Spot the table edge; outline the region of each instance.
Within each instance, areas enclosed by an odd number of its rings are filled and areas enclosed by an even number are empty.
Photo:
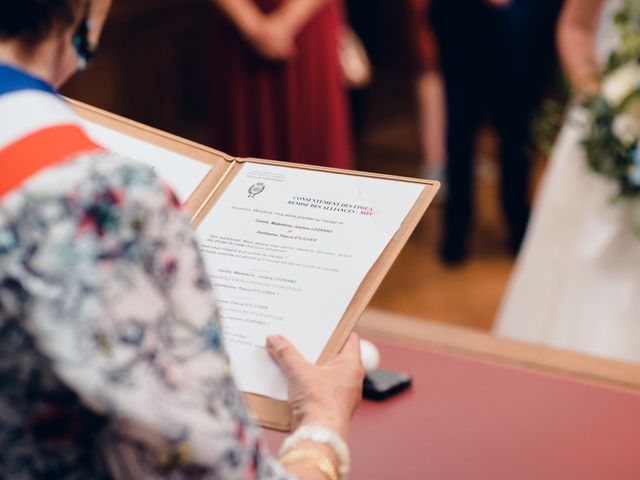
[[[366,337],[370,336],[379,337],[414,347],[447,352],[545,372],[558,374],[582,380],[640,391],[640,366],[632,363],[593,356],[499,337],[489,333],[375,309],[368,309],[361,317],[356,330],[362,336]]]

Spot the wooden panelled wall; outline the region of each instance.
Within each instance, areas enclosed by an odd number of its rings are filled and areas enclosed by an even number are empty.
[[[202,0],[128,0],[114,2],[96,58],[87,71],[76,76],[63,88],[62,93],[73,98],[175,134],[206,144],[210,144],[210,93],[212,77],[220,68],[212,57],[211,29],[214,12],[209,2]]]

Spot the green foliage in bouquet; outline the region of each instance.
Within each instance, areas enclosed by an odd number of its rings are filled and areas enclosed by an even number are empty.
[[[624,107],[613,107],[601,95],[592,97],[586,101],[586,106],[592,115],[592,122],[589,126],[589,133],[582,143],[585,149],[587,160],[590,167],[597,172],[617,182],[619,186],[619,199],[640,195],[640,166],[636,161],[640,161],[637,142],[632,144],[633,133],[629,132],[629,140],[625,142],[615,132],[613,127],[616,123],[616,119],[624,112]],[[618,131],[622,131],[623,126]]]
[[[616,200],[640,198],[640,2],[627,0],[623,8],[616,15],[614,20],[620,34],[620,45],[610,56],[601,77],[602,85],[600,93],[588,98],[584,105],[590,115],[590,120],[585,137],[582,142],[589,166],[597,172],[618,183],[619,190]],[[636,231],[640,234],[640,215],[636,215]]]
[[[620,48],[610,54],[607,70],[612,71],[622,66],[631,60],[638,61],[640,53],[640,5],[637,1],[631,0],[626,0],[624,7],[614,16],[614,22],[619,32],[621,40]]]
[[[540,106],[535,113],[533,117],[531,126],[533,139],[535,148],[546,155],[549,155],[565,120],[566,107],[570,100],[571,96],[571,86],[562,73],[558,73],[550,89],[545,93],[545,97]]]

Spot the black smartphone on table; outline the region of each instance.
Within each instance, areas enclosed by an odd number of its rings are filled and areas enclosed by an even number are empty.
[[[410,376],[404,373],[380,369],[376,369],[367,373],[363,385],[363,397],[371,400],[382,401],[407,389],[411,386],[412,380]]]

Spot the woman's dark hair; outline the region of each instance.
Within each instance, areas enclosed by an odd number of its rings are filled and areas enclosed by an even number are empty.
[[[85,0],[0,0],[0,39],[16,39],[32,45],[42,41],[57,29],[65,28],[73,24],[78,17],[79,7]]]

